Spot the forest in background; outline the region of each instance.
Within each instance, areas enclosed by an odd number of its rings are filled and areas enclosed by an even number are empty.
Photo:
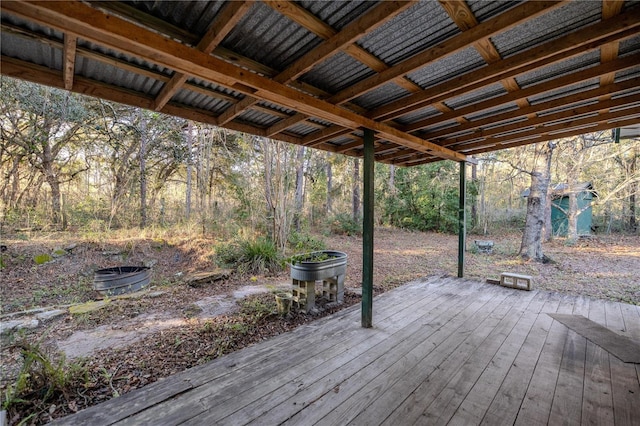
[[[361,217],[361,159],[257,137],[21,81],[1,77],[0,212],[1,233],[19,234],[31,230],[68,230],[89,235],[124,228],[170,227],[222,239],[268,237],[282,252],[293,237],[310,231],[359,232]],[[593,207],[593,229],[599,233],[638,233],[637,210],[640,146],[639,140],[625,140],[615,144],[610,131],[479,155],[477,166],[468,166],[468,231],[483,235],[524,228],[527,200],[522,194],[540,175],[546,190],[562,182],[570,186],[590,181],[596,194]],[[376,224],[423,231],[458,232],[458,165],[448,160],[410,168],[401,168],[379,163],[375,165]],[[573,206],[573,216],[582,213]]]

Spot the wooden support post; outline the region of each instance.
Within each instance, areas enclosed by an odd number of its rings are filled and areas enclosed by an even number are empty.
[[[458,277],[461,278],[464,276],[464,258],[466,243],[466,175],[465,162],[461,161],[459,164],[460,170],[459,187],[459,212],[458,216],[459,222],[458,237]]]
[[[362,327],[367,328],[372,328],[372,308],[373,284],[374,221],[374,131],[369,129],[364,129],[364,155],[363,178],[364,182],[363,199],[363,268],[362,295]]]

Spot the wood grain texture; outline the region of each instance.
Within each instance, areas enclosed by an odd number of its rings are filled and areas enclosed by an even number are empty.
[[[54,424],[201,424],[374,425],[428,424],[433,425],[515,424],[519,425],[580,424],[634,425],[640,417],[640,386],[634,365],[624,363],[546,315],[550,313],[581,315],[621,333],[640,334],[640,316],[635,306],[540,291],[525,292],[467,280],[434,277],[407,284],[373,299],[377,325],[371,329],[361,328],[359,305],[350,308],[264,342],[233,353],[63,419]]]

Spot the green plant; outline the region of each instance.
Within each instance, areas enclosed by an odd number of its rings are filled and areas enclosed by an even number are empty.
[[[233,242],[229,244],[221,244],[216,247],[216,257],[223,266],[235,267],[240,274],[263,274],[269,272],[275,272],[282,269],[282,258],[275,245],[270,239],[264,238],[259,238],[254,240],[246,239]]]
[[[36,344],[23,342],[15,344],[20,348],[23,359],[23,364],[15,382],[7,387],[2,407],[12,416],[21,413],[32,413],[26,418],[21,420],[24,423],[48,409],[53,401],[58,405],[69,401],[68,397],[74,389],[86,384],[88,380],[88,370],[83,361],[76,361],[68,363],[63,355],[56,358],[46,352]]]
[[[40,254],[35,256],[34,257],[34,262],[38,265],[39,265],[52,261],[52,259],[51,255],[47,254]]]
[[[297,252],[308,251],[313,251],[324,250],[326,246],[324,241],[306,233],[298,232],[293,231],[289,236],[288,240],[289,246],[292,250]]]
[[[341,213],[336,215],[330,220],[329,225],[330,229],[333,234],[353,236],[352,235],[362,235],[362,226],[361,222],[354,219],[349,214]]]

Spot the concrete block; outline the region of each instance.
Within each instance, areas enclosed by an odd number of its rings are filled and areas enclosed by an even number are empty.
[[[527,275],[518,274],[506,272],[502,272],[500,278],[500,285],[507,287],[526,290],[530,291],[532,287],[532,277]]]

